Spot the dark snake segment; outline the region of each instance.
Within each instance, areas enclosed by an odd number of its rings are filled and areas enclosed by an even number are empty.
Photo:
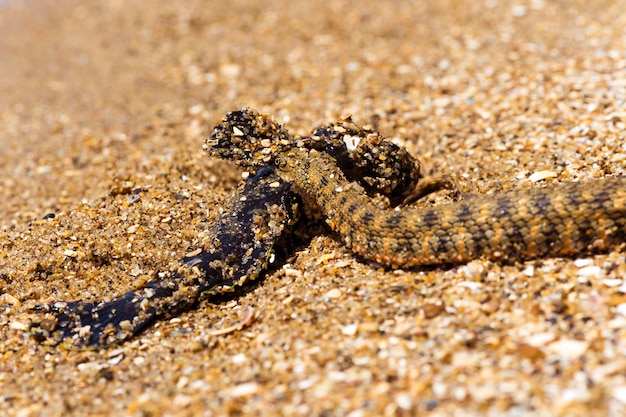
[[[221,295],[234,291],[255,280],[268,269],[277,248],[282,245],[282,240],[289,237],[300,212],[298,195],[289,191],[290,185],[284,182],[269,168],[265,168],[239,188],[226,204],[229,209],[208,226],[207,235],[212,237],[202,248],[189,252],[182,260],[179,268],[159,274],[140,288],[128,292],[111,302],[87,303],[82,301],[62,302],[41,306],[37,309],[49,312],[48,317],[31,329],[37,338],[55,343],[68,339],[77,347],[102,347],[123,341],[139,333],[159,316],[173,316],[194,306],[201,295]]]
[[[626,178],[611,178],[519,191],[428,208],[409,208],[401,210],[385,210],[372,203],[358,184],[349,181],[333,158],[327,152],[309,148],[299,143],[289,143],[271,138],[261,141],[246,133],[258,130],[245,124],[216,128],[205,149],[211,155],[234,161],[242,165],[260,165],[272,162],[283,180],[290,182],[306,203],[320,209],[332,229],[339,233],[346,245],[362,257],[393,268],[435,264],[464,262],[481,257],[497,260],[524,259],[545,256],[567,256],[619,247],[626,241]]]

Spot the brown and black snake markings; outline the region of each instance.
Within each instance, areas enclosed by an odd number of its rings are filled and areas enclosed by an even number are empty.
[[[177,270],[161,272],[141,287],[126,293],[111,302],[91,303],[82,301],[62,302],[39,306],[38,310],[46,312],[45,317],[31,329],[36,338],[53,343],[67,341],[76,347],[91,348],[106,346],[123,341],[137,334],[160,316],[172,316],[193,307],[201,296],[218,297],[240,291],[267,271],[276,252],[290,251],[293,229],[302,214],[302,203],[298,194],[269,167],[261,167],[258,172],[236,191],[227,204],[228,209],[218,219],[208,226],[208,235],[214,238],[186,254]],[[269,118],[248,110],[230,112],[223,123],[215,128],[214,137],[237,124],[260,141],[279,140],[286,147],[304,146],[322,151],[334,158],[350,178],[359,181],[370,196],[386,196],[393,206],[413,196],[420,176],[418,161],[401,148],[387,141],[370,129],[357,126],[348,118],[317,128],[311,137],[294,138]],[[258,158],[239,148],[241,158]],[[249,124],[250,118],[260,123]]]
[[[140,288],[129,292],[110,302],[90,303],[79,301],[42,306],[47,315],[32,331],[37,337],[57,342],[66,339],[81,347],[100,347],[123,341],[138,333],[161,315],[172,315],[194,306],[202,295],[221,295],[239,290],[266,272],[276,251],[287,250],[298,218],[321,217],[359,257],[393,268],[462,262],[481,257],[498,260],[523,259],[544,256],[567,256],[622,247],[626,241],[626,178],[614,178],[506,193],[433,207],[392,209],[440,189],[454,189],[454,184],[445,177],[420,182],[419,162],[402,149],[384,139],[372,129],[357,126],[348,118],[317,128],[311,137],[293,137],[269,117],[249,109],[229,112],[203,147],[209,155],[222,158],[246,167],[257,167],[260,171],[236,191],[228,204],[230,208],[208,227],[213,239],[188,252],[177,270],[163,272]]]
[[[284,180],[289,181],[303,196],[319,205],[331,228],[340,234],[347,246],[363,257],[393,268],[408,268],[422,265],[463,262],[482,257],[494,260],[527,259],[543,256],[569,256],[592,250],[604,250],[617,247],[626,240],[626,178],[611,178],[580,183],[565,184],[547,189],[531,189],[428,208],[408,208],[400,211],[380,209],[346,180],[327,155],[312,151],[303,159],[296,152],[290,151],[282,155],[278,171]]]
[[[329,152],[301,144],[294,146],[278,137],[266,137],[259,141],[255,134],[265,122],[263,118],[252,113],[240,124],[235,123],[215,131],[204,147],[207,153],[246,166],[260,166],[271,163],[280,177],[291,184],[307,205],[320,211],[332,229],[340,235],[345,244],[361,257],[392,268],[407,268],[425,265],[463,262],[482,257],[495,260],[524,259],[545,256],[568,256],[623,246],[626,241],[626,178],[609,178],[506,193],[427,208],[407,208],[400,210],[381,208],[362,192],[362,187],[347,176],[337,164],[337,160]]]

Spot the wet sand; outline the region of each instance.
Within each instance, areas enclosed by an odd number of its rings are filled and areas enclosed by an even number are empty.
[[[477,260],[464,265],[409,271],[390,271],[355,258],[332,234],[320,235],[248,293],[224,303],[201,302],[196,310],[160,321],[133,340],[108,349],[80,351],[39,344],[26,330],[39,316],[31,308],[48,301],[113,298],[140,284],[185,254],[201,227],[218,214],[228,195],[241,180],[241,170],[203,155],[200,145],[227,111],[248,106],[270,113],[294,133],[305,134],[313,127],[351,113],[356,122],[370,124],[420,157],[425,174],[456,173],[466,196],[626,174],[626,21],[626,2],[454,2],[330,2],[314,6],[304,2],[168,2],[43,0],[0,5],[0,301],[0,415],[262,415],[533,415],[620,415],[626,408],[626,255],[623,251],[569,259],[551,258],[505,264]],[[214,332],[237,323],[251,307],[256,313],[245,329],[220,335]],[[128,204],[128,190],[141,189],[141,204]],[[445,203],[449,197],[441,193],[425,204]]]

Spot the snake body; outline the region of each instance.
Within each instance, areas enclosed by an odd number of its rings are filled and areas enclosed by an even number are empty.
[[[340,234],[347,246],[364,258],[392,267],[414,267],[418,265],[464,262],[481,257],[492,259],[526,259],[544,256],[567,256],[593,250],[602,250],[619,245],[626,241],[626,178],[614,178],[506,193],[435,207],[388,210],[378,208],[351,183],[347,181],[330,156],[316,151],[292,150],[281,155],[277,170],[283,179],[292,183],[297,191],[320,207],[332,229]]]
[[[257,279],[268,270],[277,251],[288,251],[294,228],[302,214],[302,204],[298,194],[269,167],[262,166],[257,173],[236,190],[226,204],[226,210],[208,226],[204,234],[210,237],[188,252],[177,267],[157,274],[145,284],[110,301],[90,302],[80,300],[42,305],[37,308],[47,315],[30,329],[36,338],[54,343],[68,341],[74,346],[86,348],[101,347],[121,342],[138,334],[160,316],[172,316],[193,307],[201,296],[219,296],[236,293]],[[231,129],[233,124],[246,126],[255,139],[266,143],[267,138],[272,138],[287,149],[299,146],[322,150],[333,159],[352,179],[359,180],[369,195],[385,196],[394,206],[410,195],[420,177],[418,161],[399,147],[385,140],[371,129],[357,126],[348,118],[319,127],[310,137],[294,138],[268,117],[249,110],[230,112],[218,129]],[[242,148],[233,147],[233,154],[240,158],[248,158],[247,154],[239,152]],[[356,149],[348,150],[349,141],[360,142]]]
[[[434,207],[396,210],[380,208],[363,191],[360,185],[349,180],[328,152],[308,147],[304,144],[289,143],[273,136],[261,140],[245,132],[256,132],[258,121],[253,117],[240,119],[244,124],[223,125],[216,128],[204,148],[209,154],[249,166],[272,164],[282,179],[290,183],[308,205],[319,209],[332,229],[338,233],[347,246],[362,257],[393,268],[435,264],[464,262],[481,257],[498,260],[525,259],[543,256],[566,256],[618,247],[626,241],[626,178],[610,178],[507,193]]]
[[[90,303],[82,300],[39,306],[49,314],[33,331],[37,338],[57,343],[66,340],[79,347],[99,347],[118,343],[136,335],[160,316],[173,316],[194,306],[201,295],[219,295],[232,292],[255,280],[266,271],[276,250],[282,245],[282,240],[289,236],[300,214],[298,195],[290,191],[290,185],[281,180],[272,170],[265,168],[238,189],[226,204],[229,208],[207,227],[207,235],[211,238],[199,248],[191,251],[180,261],[180,267],[160,273],[139,288],[130,291],[111,301]]]
[[[202,295],[221,295],[239,290],[266,272],[276,251],[287,246],[299,218],[321,215],[351,249],[363,258],[391,267],[412,267],[421,265],[462,262],[481,257],[499,260],[568,255],[620,247],[626,240],[626,178],[611,178],[486,196],[435,207],[417,208],[390,208],[452,185],[446,180],[419,181],[421,177],[419,161],[369,128],[356,126],[349,117],[315,129],[312,136],[294,137],[268,116],[249,109],[229,112],[203,147],[210,155],[233,161],[242,166],[260,168],[256,175],[239,187],[227,203],[228,209],[209,225],[206,234],[210,239],[201,242],[182,259],[178,267],[157,274],[144,285],[108,302],[60,302],[39,307],[47,314],[42,321],[33,325],[32,332],[38,339],[58,342],[69,339],[74,346],[93,348],[120,342],[137,334],[161,315],[171,316],[194,306]]]

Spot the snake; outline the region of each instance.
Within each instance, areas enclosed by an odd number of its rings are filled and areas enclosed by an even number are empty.
[[[359,182],[352,179],[341,168],[333,155],[322,147],[308,146],[306,141],[287,140],[273,128],[267,129],[267,118],[249,110],[217,127],[203,147],[209,156],[221,158],[245,167],[269,166],[299,194],[309,211],[319,212],[331,229],[339,235],[347,247],[363,259],[375,262],[389,268],[413,268],[422,266],[461,263],[480,258],[498,261],[523,260],[548,256],[562,257],[621,248],[626,241],[626,177],[614,177],[499,193],[431,207],[406,207],[399,209],[380,207]]]
[[[386,140],[369,126],[357,126],[349,116],[316,128],[311,136],[292,136],[268,115],[247,108],[228,113],[202,147],[209,156],[221,158],[257,172],[236,190],[226,204],[227,209],[208,226],[206,235],[212,237],[189,250],[175,269],[160,272],[143,285],[110,301],[88,302],[80,300],[39,306],[38,310],[45,312],[45,318],[33,324],[32,333],[39,340],[57,343],[64,341],[81,348],[97,348],[119,343],[137,335],[160,317],[176,315],[195,306],[200,298],[238,293],[255,282],[274,265],[280,251],[290,252],[297,224],[308,226],[316,219],[322,219],[357,256],[390,268],[405,268],[466,262],[480,258],[502,261],[531,259],[546,256],[570,256],[622,248],[626,239],[626,178],[616,177],[501,193],[430,207],[408,207],[410,203],[436,191],[455,189],[454,181],[445,175],[425,180],[420,171],[420,162],[404,149]]]
[[[109,301],[61,301],[37,306],[35,310],[43,313],[43,318],[33,323],[30,330],[37,340],[51,344],[65,343],[77,348],[92,349],[110,346],[127,340],[139,334],[158,318],[175,316],[196,306],[201,297],[217,299],[243,292],[278,263],[281,253],[286,254],[292,250],[295,228],[300,224],[309,229],[319,213],[307,212],[299,194],[292,190],[292,184],[282,179],[271,164],[259,164],[255,174],[238,187],[225,204],[226,210],[208,225],[205,235],[209,237],[188,250],[175,268],[157,273],[144,284]],[[386,140],[369,126],[357,126],[349,116],[314,129],[311,136],[294,137],[267,115],[246,108],[228,113],[221,124],[216,125],[212,136],[217,137],[226,131],[238,133],[234,126],[247,126],[246,132],[264,143],[270,138],[285,147],[314,149],[327,155],[344,171],[347,177],[361,184],[364,193],[382,206],[392,207],[439,189],[450,188],[450,182],[431,181],[420,187],[421,174],[419,161],[402,148]],[[241,158],[253,158],[241,148],[232,147],[241,152]],[[263,155],[254,155],[255,160],[262,159]]]

